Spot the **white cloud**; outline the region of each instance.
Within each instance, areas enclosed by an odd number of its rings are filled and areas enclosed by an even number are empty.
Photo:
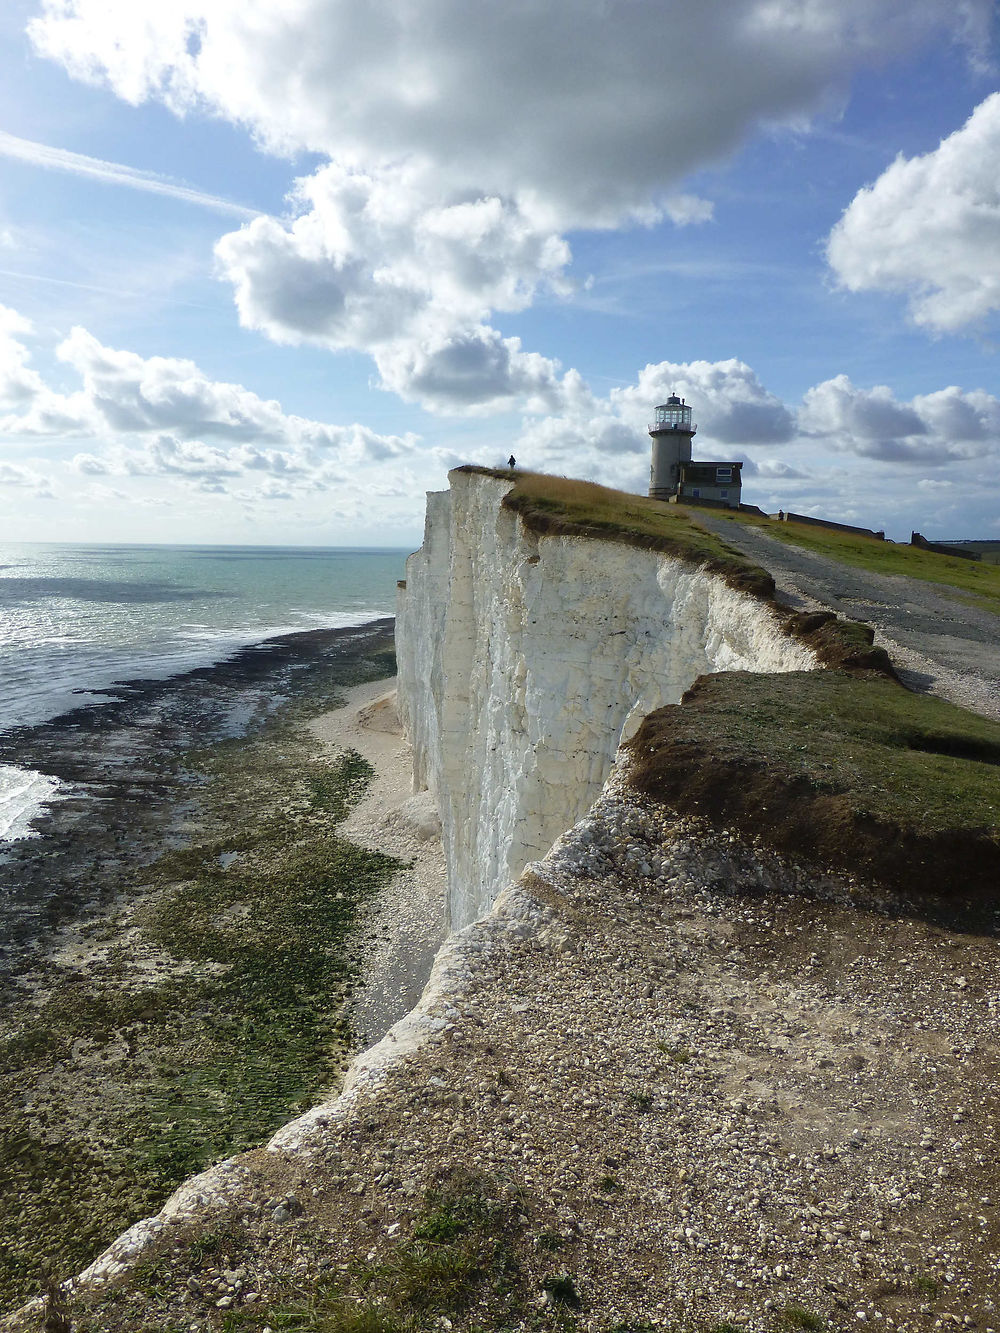
[[[654,407],[674,392],[691,402],[698,431],[694,440],[694,457],[746,459],[745,448],[760,445],[783,445],[792,439],[796,429],[793,412],[762,385],[752,368],[736,358],[720,362],[658,363],[645,366],[634,385],[613,389],[606,399],[595,399],[576,376],[572,393],[566,392],[572,376],[565,376],[562,411],[526,424],[513,451],[526,466],[543,470],[567,471],[627,489],[646,490],[650,444],[648,429]]]
[[[9,487],[16,487],[29,489],[35,497],[48,499],[53,497],[51,482],[49,478],[31,468],[0,461],[0,488]]]
[[[363,348],[374,356],[384,386],[439,410],[487,409],[543,396],[549,407],[559,374],[553,362],[523,353],[516,339],[504,339],[481,320],[492,310],[517,311],[530,305],[540,287],[565,291],[563,271],[571,255],[561,237],[537,225],[521,208],[492,196],[437,206],[425,196],[426,180],[415,170],[376,175],[329,166],[299,182],[296,198],[304,211],[286,224],[268,216],[222,238],[216,249],[220,270],[234,284],[241,321],[280,342],[312,342],[335,349]]]
[[[87,429],[87,404],[79,397],[69,397],[52,391],[30,364],[30,353],[24,339],[33,335],[31,323],[9,307],[0,306],[0,432],[33,434],[74,433]]]
[[[544,293],[566,290],[570,230],[648,225],[667,217],[680,226],[708,221],[712,204],[682,189],[690,172],[722,159],[761,126],[805,125],[811,115],[837,101],[859,65],[876,64],[934,33],[981,41],[992,9],[990,1],[899,0],[728,0],[724,23],[716,7],[671,0],[644,6],[629,0],[549,0],[545,5],[459,0],[171,0],[46,0],[29,30],[36,47],[77,77],[105,85],[133,104],[155,98],[182,114],[196,108],[250,128],[262,145],[279,152],[315,151],[330,160],[296,187],[288,219],[261,218],[222,239],[217,252],[221,271],[233,284],[242,322],[280,341],[360,349],[374,357],[384,386],[437,410],[474,411],[513,404],[553,406],[567,390],[553,361],[532,356],[491,326],[491,314],[524,309]]]
[[[798,408],[775,397],[746,363],[732,359],[720,362],[660,363],[646,366],[632,385],[612,390],[606,398],[589,397],[582,386],[571,409],[527,423],[513,449],[520,465],[539,470],[562,472],[643,493],[647,487],[650,443],[647,431],[654,407],[674,391],[691,403],[698,428],[693,444],[694,458],[738,459],[744,461],[744,498],[772,512],[784,508],[871,527],[888,527],[905,536],[912,525],[940,532],[944,523],[956,532],[989,531],[995,504],[982,486],[983,458],[1000,461],[1000,399],[980,390],[964,391],[954,386],[901,402],[886,387],[860,388],[842,374],[809,389]],[[925,477],[914,485],[916,467]]]
[[[82,386],[71,394],[58,394],[29,362],[30,325],[15,312],[0,307],[0,385],[3,389],[0,429],[18,428],[56,445],[72,434],[86,442],[68,463],[22,460],[0,466],[0,486],[26,499],[60,492],[73,504],[121,506],[125,511],[181,503],[187,516],[235,539],[238,530],[216,523],[262,522],[279,506],[306,531],[345,522],[380,531],[418,532],[423,490],[443,485],[445,469],[461,462],[503,463],[512,448],[521,466],[591,478],[642,493],[648,484],[649,424],[654,406],[675,391],[692,403],[697,424],[694,457],[744,460],[747,499],[772,510],[783,507],[877,527],[888,526],[990,531],[993,500],[981,484],[985,459],[1000,456],[1000,400],[984,391],[949,387],[901,402],[886,387],[862,388],[841,375],[812,387],[797,410],[770,392],[750,366],[739,360],[651,363],[629,384],[598,398],[574,371],[557,376],[550,363],[509,347],[527,377],[521,395],[536,406],[513,445],[504,428],[468,430],[463,441],[424,446],[414,437],[381,436],[358,424],[344,427],[293,415],[239,384],[211,380],[192,360],[146,356],[106,346],[86,330],[76,329],[58,346],[58,356]],[[483,364],[462,350],[407,370],[407,374],[485,376]],[[500,359],[506,350],[486,330],[483,337]],[[443,403],[458,396],[454,381],[440,388]],[[497,382],[506,383],[510,366],[497,371]]]
[[[721,362],[661,363],[645,367],[633,388],[613,393],[612,398],[623,406],[627,403],[632,413],[648,413],[650,405],[663,402],[670,393],[676,393],[697,405],[695,421],[699,429],[698,439],[703,445],[742,446],[757,444],[781,444],[792,438],[794,423],[790,410],[761,384],[755,372],[745,362],[732,358]]]
[[[263,399],[242,385],[212,380],[192,361],[167,357],[148,357],[106,346],[85,329],[76,328],[56,348],[57,357],[79,376],[82,388],[69,395],[56,393],[31,365],[26,339],[33,333],[30,324],[16,312],[0,306],[0,433],[59,441],[75,436],[93,440],[92,448],[76,453],[66,466],[77,477],[151,478],[189,488],[234,494],[254,491],[264,497],[317,493],[353,474],[363,487],[365,470],[384,468],[387,459],[399,464],[415,452],[416,437],[381,435],[359,424],[340,426],[285,413],[277,401]],[[30,486],[39,494],[48,493],[49,481],[16,465],[4,465],[0,484]]]
[[[841,284],[850,291],[879,290],[908,294],[914,321],[933,330],[950,331],[981,323],[1000,307],[1000,93],[995,93],[979,105],[964,126],[942,141],[936,150],[910,159],[900,156],[872,185],[859,191],[831,233],[827,247],[828,260]]]
[[[875,63],[933,32],[986,26],[992,8],[987,0],[920,0],[903,8],[894,0],[844,0],[834,7],[811,0],[729,0],[724,23],[715,8],[667,0],[653,7],[620,0],[550,0],[546,5],[447,0],[383,0],[363,6],[346,0],[181,0],[48,0],[29,30],[37,48],[82,78],[108,85],[131,103],[157,98],[180,112],[200,106],[251,128],[274,149],[319,151],[347,165],[417,161],[429,164],[442,185],[511,197],[538,195],[566,225],[614,223],[633,209],[645,210],[689,171],[730,152],[757,123],[802,121],[862,63]]]
[[[805,395],[798,423],[802,435],[829,441],[834,448],[885,461],[939,465],[1000,452],[1000,400],[982,391],[965,392],[953,386],[929,395],[917,396],[908,403],[898,401],[886,385],[867,390],[856,387],[844,374],[811,388]]]

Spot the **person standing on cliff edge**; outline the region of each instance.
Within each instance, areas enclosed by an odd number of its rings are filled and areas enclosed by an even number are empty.
[[[512,453],[508,460],[508,466],[512,472],[515,468],[516,462],[515,458]]]

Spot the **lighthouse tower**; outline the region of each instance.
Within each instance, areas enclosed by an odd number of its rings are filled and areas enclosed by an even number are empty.
[[[652,441],[652,452],[649,497],[660,500],[667,500],[678,493],[681,464],[691,462],[692,440],[697,428],[691,421],[692,408],[674,394],[669,397],[666,403],[655,408],[655,423],[648,428]]]

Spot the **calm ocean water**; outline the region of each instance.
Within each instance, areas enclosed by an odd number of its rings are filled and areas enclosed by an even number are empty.
[[[52,545],[0,543],[0,733],[14,725],[38,723],[101,697],[78,692],[104,689],[119,679],[163,678],[220,660],[241,646],[289,631],[360,624],[394,612],[396,579],[403,577],[405,551],[323,548]],[[28,822],[41,801],[56,794],[57,783],[47,776],[0,765],[0,840],[28,834]]]

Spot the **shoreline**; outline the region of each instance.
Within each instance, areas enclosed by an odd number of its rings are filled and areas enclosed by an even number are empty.
[[[0,1000],[0,1095],[9,1245],[0,1272],[5,1307],[32,1294],[42,1262],[64,1277],[81,1268],[133,1221],[156,1210],[177,1185],[211,1162],[263,1143],[274,1131],[336,1086],[359,1045],[349,999],[374,972],[363,956],[406,905],[398,893],[388,916],[371,916],[373,904],[396,867],[391,856],[350,841],[344,820],[369,778],[356,747],[323,743],[307,723],[323,712],[331,735],[346,719],[351,707],[329,711],[329,701],[382,694],[392,645],[385,622],[378,626],[284,636],[230,661],[168,682],[132,682],[113,704],[75,712],[65,725],[48,724],[32,737],[77,771],[78,790],[42,820],[41,836],[12,844],[0,867],[7,886],[9,978]],[[244,738],[226,734],[235,711],[249,718]],[[367,819],[388,814],[369,801]]]

